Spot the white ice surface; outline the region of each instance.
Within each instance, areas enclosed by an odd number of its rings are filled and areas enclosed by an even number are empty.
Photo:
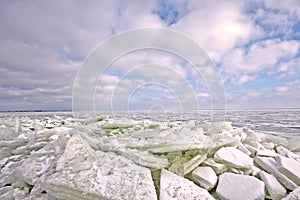
[[[265,196],[265,184],[260,180],[254,177],[245,175],[241,175],[230,173],[225,173],[221,175],[220,175],[217,188],[216,191],[219,197],[224,200],[242,200],[240,199],[247,200],[264,200]]]

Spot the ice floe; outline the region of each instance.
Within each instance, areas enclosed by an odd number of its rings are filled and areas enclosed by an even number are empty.
[[[217,182],[218,178],[216,174],[212,168],[203,166],[199,166],[201,167],[197,167],[192,173],[192,177],[193,181],[197,183],[202,187],[205,189],[210,190],[215,187],[215,186]]]
[[[248,169],[252,167],[253,165],[253,159],[246,154],[239,150],[233,147],[223,147],[217,151],[214,156],[214,159],[219,162],[230,166],[236,168],[243,168]]]
[[[259,171],[261,172],[259,174],[261,179],[262,179],[266,186],[268,193],[272,199],[276,200],[280,200],[284,197],[286,196],[286,190],[278,181],[274,176],[263,171]]]
[[[160,187],[160,199],[163,200],[168,200],[195,199],[199,200],[203,199],[210,200],[214,200],[214,198],[210,195],[208,191],[202,188],[197,186],[195,183],[175,174],[166,170],[162,170],[161,174]]]
[[[218,195],[221,199],[228,200],[238,200],[242,199],[253,200],[263,200],[265,197],[265,183],[260,180],[252,176],[242,175],[227,172],[219,176],[219,182],[216,191]]]
[[[276,156],[277,166],[280,172],[287,176],[288,178],[298,185],[300,185],[300,162],[298,162],[295,160],[288,158],[280,156]]]

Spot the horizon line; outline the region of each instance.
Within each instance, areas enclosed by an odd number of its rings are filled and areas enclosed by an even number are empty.
[[[300,107],[272,107],[274,108],[269,108],[245,109],[241,108],[231,109],[207,109],[189,110],[184,110],[187,111],[211,111],[215,110],[234,111],[255,111],[274,110],[290,110],[294,109],[296,110],[300,109]],[[72,110],[67,109],[63,110],[53,109],[39,109],[35,110],[0,110],[0,112],[73,112]],[[149,111],[147,110],[116,110],[113,112],[124,112],[128,111],[132,112],[141,111]],[[91,111],[94,112],[110,112],[113,110],[94,110],[96,111]],[[170,111],[180,111],[182,110],[177,110],[173,109],[175,110],[166,110],[167,112]],[[153,111],[164,111],[162,110],[150,110]],[[74,111],[74,112],[78,112],[79,111]],[[86,111],[81,111],[84,112]]]

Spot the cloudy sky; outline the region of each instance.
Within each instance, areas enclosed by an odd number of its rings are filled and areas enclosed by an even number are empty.
[[[0,110],[72,110],[72,94],[74,81],[77,73],[89,53],[101,42],[124,31],[147,27],[172,29],[182,33],[200,45],[216,65],[224,83],[228,109],[294,108],[300,108],[300,0],[250,0],[246,1],[234,0],[223,1],[213,0],[132,0],[67,1],[51,0],[39,1],[29,0],[27,1],[0,1]],[[111,103],[117,108],[126,109],[120,105],[126,102],[129,109],[161,109],[177,107],[189,101],[192,93],[200,108],[210,108],[210,94],[205,82],[185,60],[167,52],[144,49],[121,57],[110,66],[100,79],[95,93],[96,109],[110,109]],[[177,85],[176,89],[170,89],[167,85]],[[113,103],[111,96],[115,97]]]

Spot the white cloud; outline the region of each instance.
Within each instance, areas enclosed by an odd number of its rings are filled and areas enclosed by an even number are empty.
[[[247,75],[243,75],[239,77],[237,84],[240,85],[241,85],[245,83],[256,79],[254,78],[256,77]]]
[[[295,58],[283,63],[280,65],[279,66],[276,72],[277,73],[278,73],[280,77],[293,76],[297,76],[300,72],[300,58]]]
[[[265,91],[255,93],[251,92],[245,92],[241,91],[240,93],[234,95],[230,95],[230,98],[227,99],[227,108],[230,109],[247,109],[245,110],[252,109],[263,109],[270,108],[268,109],[277,108],[299,108],[300,95],[298,91],[296,90],[290,90],[290,89],[284,92],[276,92],[275,89],[273,90],[263,90]]]
[[[153,9],[157,6],[157,1],[145,1],[134,0],[130,1],[120,1],[119,6],[117,19],[122,19],[120,20],[119,20],[115,28],[117,32],[124,31],[135,28],[140,27],[166,27],[166,24],[165,24],[160,20],[158,16],[152,13]]]
[[[277,11],[263,8],[259,8],[255,13],[253,16],[253,20],[255,20],[262,28],[263,33],[263,37],[269,38],[278,37],[278,36],[283,34],[287,35],[291,35],[293,33],[292,29],[295,21],[295,17],[292,13],[286,12]]]
[[[211,96],[207,93],[198,93],[197,96],[198,97],[202,98],[204,97],[208,97]]]
[[[286,85],[290,86],[288,87],[299,88],[300,84],[300,79],[296,79],[296,80],[288,82]]]
[[[155,64],[168,67],[173,71],[181,75],[181,76],[186,78],[188,75],[193,69],[189,68],[184,68],[185,61],[183,60],[179,57],[168,52],[163,51],[159,50],[143,50],[139,51],[136,51],[125,55],[116,60],[111,66],[110,64],[108,71],[112,73],[117,73],[117,74],[129,72],[131,70],[143,65],[152,63]],[[172,78],[172,76],[170,73],[170,78]],[[161,74],[164,71],[160,71]],[[157,72],[152,72],[155,73],[159,73]]]
[[[83,59],[94,46],[107,37],[112,34],[111,28],[118,23],[118,18],[115,17],[118,1],[92,2],[88,4],[71,1],[58,2],[54,1],[34,2],[14,2],[0,2],[0,21],[2,28],[0,32],[0,86],[4,86],[9,93],[2,93],[0,98],[5,99],[11,97],[10,106],[8,106],[9,102],[6,102],[0,109],[21,109],[23,103],[25,109],[54,109],[61,108],[70,109],[71,105],[72,85],[77,71]],[[22,96],[15,98],[10,96],[19,92]],[[53,89],[57,89],[56,94],[52,93]],[[40,87],[42,90],[35,90]],[[44,102],[54,102],[46,104]],[[67,86],[68,90],[63,89]]]
[[[298,14],[300,17],[300,2],[297,0],[287,0],[283,1],[277,0],[264,0],[264,2],[267,8],[276,9],[282,12],[284,12],[294,14]]]
[[[276,87],[275,90],[277,92],[281,92],[279,93],[284,92],[288,91],[288,87],[282,86],[278,86],[280,87]]]
[[[245,44],[251,39],[261,34],[260,28],[253,23],[243,11],[244,10],[243,5],[240,1],[220,1],[214,0],[212,1],[192,1],[190,5],[192,12],[181,19],[178,23],[173,26],[174,29],[181,31],[189,36],[201,45],[208,53],[210,57],[217,61],[221,58],[224,53],[233,48]]]
[[[284,84],[277,86],[270,86],[270,88],[257,87],[256,89],[259,89],[259,91],[248,90],[246,89],[241,89],[237,92],[228,94],[227,101],[227,109],[250,109],[283,108],[299,108],[300,104],[300,80],[296,79],[296,80],[288,82]]]
[[[3,33],[3,39],[7,40],[9,38],[14,41],[21,44],[26,43],[34,50],[39,50],[39,48],[46,48],[49,50],[56,51],[56,53],[65,53],[73,58],[80,59],[84,58],[91,49],[98,43],[110,35],[112,31],[112,27],[118,23],[118,19],[115,15],[117,9],[118,1],[90,2],[89,4],[71,1],[58,2],[52,1],[45,2],[36,2],[32,3],[24,2],[3,2],[1,8],[2,21],[5,25],[5,30]]]
[[[102,85],[103,84],[117,84],[119,81],[120,80],[118,76],[115,76],[107,74],[103,74],[100,81]]]
[[[116,107],[123,109],[125,109],[130,98],[138,91],[144,91],[144,97],[139,97],[136,101],[136,105],[142,106],[146,106],[152,102],[156,102],[159,98],[161,103],[165,103],[169,101],[167,97],[171,91],[174,99],[174,95],[177,97],[184,109],[191,108],[196,109],[196,93],[193,89],[191,85],[173,68],[169,66],[163,66],[152,64],[142,65],[127,71],[123,74],[117,79],[110,75],[104,77],[103,84],[100,83],[98,93],[104,93],[104,95],[98,95],[98,99],[99,98],[103,99],[103,96],[109,96]],[[144,98],[148,96],[149,97],[146,101]],[[106,105],[105,102],[99,106]]]
[[[253,44],[247,51],[241,48],[233,50],[229,53],[223,58],[223,69],[228,73],[236,75],[246,73],[256,73],[264,70],[267,68],[274,68],[278,63],[281,59],[289,59],[293,57],[299,52],[300,42],[295,40],[287,41],[283,41],[275,39],[273,40],[267,40],[258,42]]]

